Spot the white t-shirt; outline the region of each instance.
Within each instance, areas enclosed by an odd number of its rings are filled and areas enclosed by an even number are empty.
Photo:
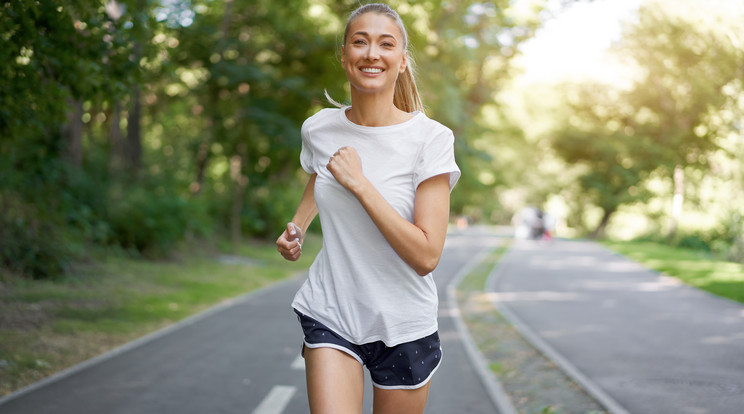
[[[405,123],[380,127],[366,127],[352,123],[346,116],[345,109],[326,108],[306,120],[302,127],[301,165],[307,173],[317,173],[314,196],[319,213],[324,245],[309,270],[309,277],[297,293],[292,304],[294,308],[324,324],[349,341],[359,345],[381,340],[388,346],[413,341],[434,333],[438,329],[437,320],[438,298],[432,274],[421,277],[397,255],[354,195],[340,185],[326,167],[330,157],[342,146],[352,146],[360,156],[364,175],[403,218],[413,223],[415,191],[421,182],[436,175],[449,173],[450,191],[461,176],[454,157],[454,135],[450,129],[418,112]]]

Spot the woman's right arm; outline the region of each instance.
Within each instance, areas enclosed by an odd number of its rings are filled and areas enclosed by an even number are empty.
[[[302,198],[294,216],[280,237],[276,240],[277,249],[285,259],[292,261],[298,260],[301,254],[301,244],[304,239],[304,235],[318,212],[314,197],[314,187],[317,176],[317,173],[311,175],[303,194]]]

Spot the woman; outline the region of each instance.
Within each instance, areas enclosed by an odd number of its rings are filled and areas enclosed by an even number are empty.
[[[341,62],[351,87],[351,106],[321,110],[303,123],[301,165],[311,176],[294,217],[277,241],[278,251],[288,260],[298,260],[304,233],[316,215],[320,216],[324,245],[310,268],[309,276],[292,303],[303,329],[306,372],[311,413],[362,413],[363,365],[368,366],[374,386],[374,413],[422,413],[427,401],[430,379],[442,359],[437,327],[437,292],[431,273],[438,263],[443,249],[449,214],[449,194],[460,175],[453,152],[454,137],[451,130],[425,116],[415,83],[405,27],[397,13],[384,4],[368,4],[351,13],[344,33]]]

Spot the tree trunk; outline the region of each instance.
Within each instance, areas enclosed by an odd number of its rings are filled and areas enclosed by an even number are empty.
[[[191,185],[190,190],[193,195],[198,195],[203,187],[204,179],[209,159],[209,150],[216,134],[217,122],[215,114],[216,109],[219,99],[218,87],[212,82],[207,86],[213,90],[208,93],[209,101],[205,106],[207,119],[207,134],[199,147],[196,157],[196,179]],[[232,0],[225,0],[225,11],[222,20],[220,30],[220,38],[218,42],[218,53],[224,58],[223,54],[228,40],[228,33],[231,21],[231,13],[234,1]]]
[[[673,178],[674,190],[671,215],[670,216],[669,223],[668,240],[673,240],[676,235],[678,228],[678,223],[683,210],[684,196],[684,171],[681,166],[677,165],[674,170]]]
[[[212,141],[211,137],[215,134],[214,129],[214,120],[213,109],[208,109],[206,135],[200,144],[196,156],[195,164],[196,170],[196,178],[194,182],[192,182],[190,189],[192,194],[196,195],[200,194],[204,181],[209,155],[209,148]]]
[[[77,101],[70,98],[68,101],[68,106],[70,109],[68,112],[68,122],[65,128],[65,133],[67,141],[66,156],[68,163],[76,168],[80,168],[82,164],[82,137],[83,123],[82,119],[83,111],[82,101],[78,100]]]
[[[130,172],[136,174],[139,170],[142,164],[141,122],[141,94],[139,86],[134,86],[131,96],[131,109],[129,112],[129,117],[127,127],[126,149],[127,163]]]
[[[242,230],[241,215],[244,203],[244,197],[248,182],[248,177],[243,174],[242,170],[246,157],[246,145],[242,143],[238,145],[238,155],[232,156],[230,164],[230,171],[231,177],[235,183],[235,188],[232,206],[230,225],[233,251],[237,253],[238,248],[242,240]]]
[[[606,228],[609,222],[611,217],[616,210],[614,209],[604,209],[603,216],[597,228],[591,233],[589,237],[593,240],[605,236]]]
[[[110,121],[110,132],[109,139],[110,143],[109,158],[109,172],[111,175],[115,175],[121,170],[125,157],[123,154],[124,150],[124,146],[121,128],[120,126],[121,114],[121,103],[117,101],[113,105]]]

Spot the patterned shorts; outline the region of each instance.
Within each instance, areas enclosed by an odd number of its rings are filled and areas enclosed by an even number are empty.
[[[418,340],[388,347],[381,341],[359,345],[349,342],[318,321],[295,310],[297,314],[304,333],[304,346],[311,348],[320,348],[327,347],[337,349],[350,355],[369,370],[374,386],[383,389],[416,389],[425,386],[439,366],[442,356],[439,336],[437,332]]]

